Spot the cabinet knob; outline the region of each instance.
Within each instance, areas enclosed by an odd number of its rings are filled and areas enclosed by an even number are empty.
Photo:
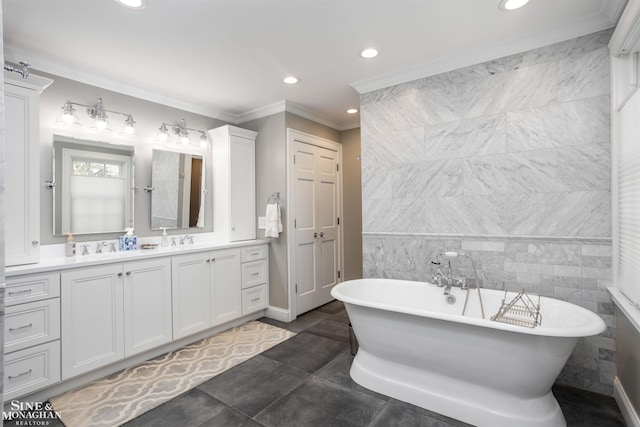
[[[211,259],[206,259],[206,262],[209,263],[211,262]]]
[[[127,271],[126,274],[128,276],[132,275],[131,274],[131,271]]]
[[[124,275],[122,274],[124,273],[121,272],[117,273],[118,278],[119,277],[122,277]]]
[[[33,240],[32,242],[32,246],[37,246],[39,245],[39,241],[37,240]]]

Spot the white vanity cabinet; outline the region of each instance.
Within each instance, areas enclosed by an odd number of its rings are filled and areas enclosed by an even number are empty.
[[[260,245],[251,247],[243,248],[241,252],[241,263],[242,311],[243,315],[249,314],[264,309],[268,307],[269,294],[268,283],[268,249],[266,245]]]
[[[66,379],[172,341],[171,318],[171,289],[170,260],[166,258],[72,270],[61,274],[62,300],[62,378]]]
[[[172,341],[171,274],[171,262],[169,258],[164,258],[152,260],[132,262],[124,264],[124,352],[126,357],[136,354]]]
[[[213,227],[214,233],[219,234],[222,240],[235,241],[251,240],[256,238],[255,161],[255,141],[257,133],[252,131],[232,126],[226,125],[208,131],[212,138],[213,160],[213,195],[214,199],[213,218]]]
[[[184,337],[208,328],[236,319],[242,315],[241,300],[240,269],[240,249],[229,249],[173,257],[172,261],[173,311],[173,328],[174,338]]]
[[[4,400],[19,398],[45,399],[94,380],[99,376],[107,375],[248,321],[259,318],[268,305],[268,246],[266,242],[255,241],[220,246],[191,247],[185,246],[167,252],[137,251],[115,259],[90,257],[84,267],[82,257],[64,260],[59,266],[22,266],[9,269],[6,289],[4,389]]]
[[[4,344],[4,401],[8,400],[59,382],[61,377],[60,366],[60,275],[55,273],[22,276],[8,279],[5,291]]]
[[[206,329],[211,324],[211,310],[209,278],[210,272],[210,257],[209,252],[175,256],[172,260],[172,293],[173,315],[173,335],[175,339],[184,337]]]
[[[54,81],[33,75],[25,79],[15,73],[5,72],[4,92],[5,96],[5,154],[4,168],[5,182],[11,184],[5,186],[4,196],[5,216],[5,265],[9,266],[38,262],[40,243],[40,159],[39,120],[39,94]]]

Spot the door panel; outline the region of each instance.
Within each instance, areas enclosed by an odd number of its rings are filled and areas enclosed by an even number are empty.
[[[338,152],[297,141],[294,145],[295,155],[294,169],[296,212],[296,272],[297,298],[296,313],[300,314],[333,300],[330,294],[331,287],[338,282],[339,259],[338,222],[338,173],[337,168]]]

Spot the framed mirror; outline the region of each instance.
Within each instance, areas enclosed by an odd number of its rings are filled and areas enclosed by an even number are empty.
[[[88,234],[122,232],[128,227],[134,227],[134,146],[119,145],[102,142],[81,140],[62,136],[54,135],[53,147],[54,195],[53,199],[54,235],[75,234]]]
[[[205,168],[204,157],[200,155],[154,149],[152,156],[152,173],[151,228],[155,230],[163,228],[172,229],[188,228],[195,227],[200,228],[204,227],[205,183]]]

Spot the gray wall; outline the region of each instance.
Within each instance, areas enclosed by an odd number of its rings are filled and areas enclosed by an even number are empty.
[[[599,314],[609,326],[603,335],[581,339],[560,377],[558,382],[606,394],[612,394],[615,354],[613,304],[606,288],[611,282],[609,79],[608,41],[612,32],[607,31],[366,94],[361,97],[363,212],[364,276],[430,280],[429,259],[441,249],[466,251],[480,263],[484,287],[529,291],[575,303]],[[470,272],[462,263],[454,266],[470,276]]]
[[[361,173],[361,164],[360,160],[361,148],[360,127],[340,132],[340,141],[343,147],[342,165],[343,177],[343,227],[345,263],[343,280],[349,280],[362,278],[362,196]]]
[[[264,216],[267,202],[270,196],[275,192],[280,192],[280,205],[284,232],[277,239],[271,238],[269,248],[269,287],[270,291],[269,300],[270,305],[284,309],[288,309],[287,242],[286,223],[288,216],[288,208],[286,174],[286,140],[285,113],[284,112],[243,123],[239,126],[258,132],[256,143],[256,207],[258,216]],[[260,238],[264,237],[264,230],[258,230],[256,235]]]
[[[636,413],[640,410],[640,334],[636,328],[629,320],[621,310],[616,309],[615,315],[616,333],[616,354],[615,358],[617,370],[617,376]]]
[[[212,174],[211,149],[182,149],[175,145],[155,141],[161,123],[177,124],[181,118],[186,119],[187,126],[195,129],[206,130],[226,124],[219,120],[158,104],[34,70],[33,73],[54,79],[54,83],[45,90],[40,98],[40,142],[41,180],[52,179],[52,139],[54,134],[83,139],[130,145],[135,146],[135,183],[140,189],[135,195],[135,233],[139,236],[153,236],[162,234],[157,230],[151,231],[151,195],[141,189],[151,184],[151,157],[153,148],[190,152],[205,156],[207,182],[210,186]],[[94,105],[99,97],[103,99],[104,108],[131,114],[135,118],[138,135],[130,139],[117,135],[125,117],[110,113],[109,118],[113,131],[109,134],[98,134],[89,131],[91,120],[83,107],[75,107],[82,126],[75,128],[61,128],[56,126],[55,121],[65,101],[69,100],[87,105]],[[52,191],[41,188],[41,244],[64,243],[65,236],[53,236],[53,204]],[[205,214],[207,218],[204,229],[188,228],[190,234],[212,231],[212,191],[206,194]],[[75,236],[75,240],[80,241],[112,239],[122,233],[102,235]],[[167,230],[168,234],[184,234],[187,230]],[[198,135],[193,134],[193,139],[198,142]]]
[[[285,112],[243,123],[239,126],[258,132],[256,144],[257,215],[263,216],[268,197],[275,192],[280,192],[280,204],[284,231],[278,239],[271,239],[270,250],[270,305],[287,310],[289,309],[289,292],[287,254],[287,246],[288,238],[286,230],[288,221],[287,178],[287,152],[286,129],[290,128],[316,136],[337,142],[342,142],[344,136],[339,131],[291,113]],[[361,251],[354,250],[353,239],[345,243],[349,250],[345,249],[345,269],[350,271],[350,275],[357,276],[361,263]],[[351,216],[348,226],[345,222],[345,241],[347,235],[351,236],[353,230],[360,234],[360,217]],[[348,145],[345,149],[359,152],[359,135],[354,131],[345,135]],[[359,176],[344,170],[344,188],[360,187]],[[350,169],[353,162],[344,162],[346,168]],[[264,236],[264,232],[258,229],[258,237]],[[353,205],[360,205],[354,200]],[[355,207],[350,214],[355,213]],[[343,160],[345,155],[343,150]]]

